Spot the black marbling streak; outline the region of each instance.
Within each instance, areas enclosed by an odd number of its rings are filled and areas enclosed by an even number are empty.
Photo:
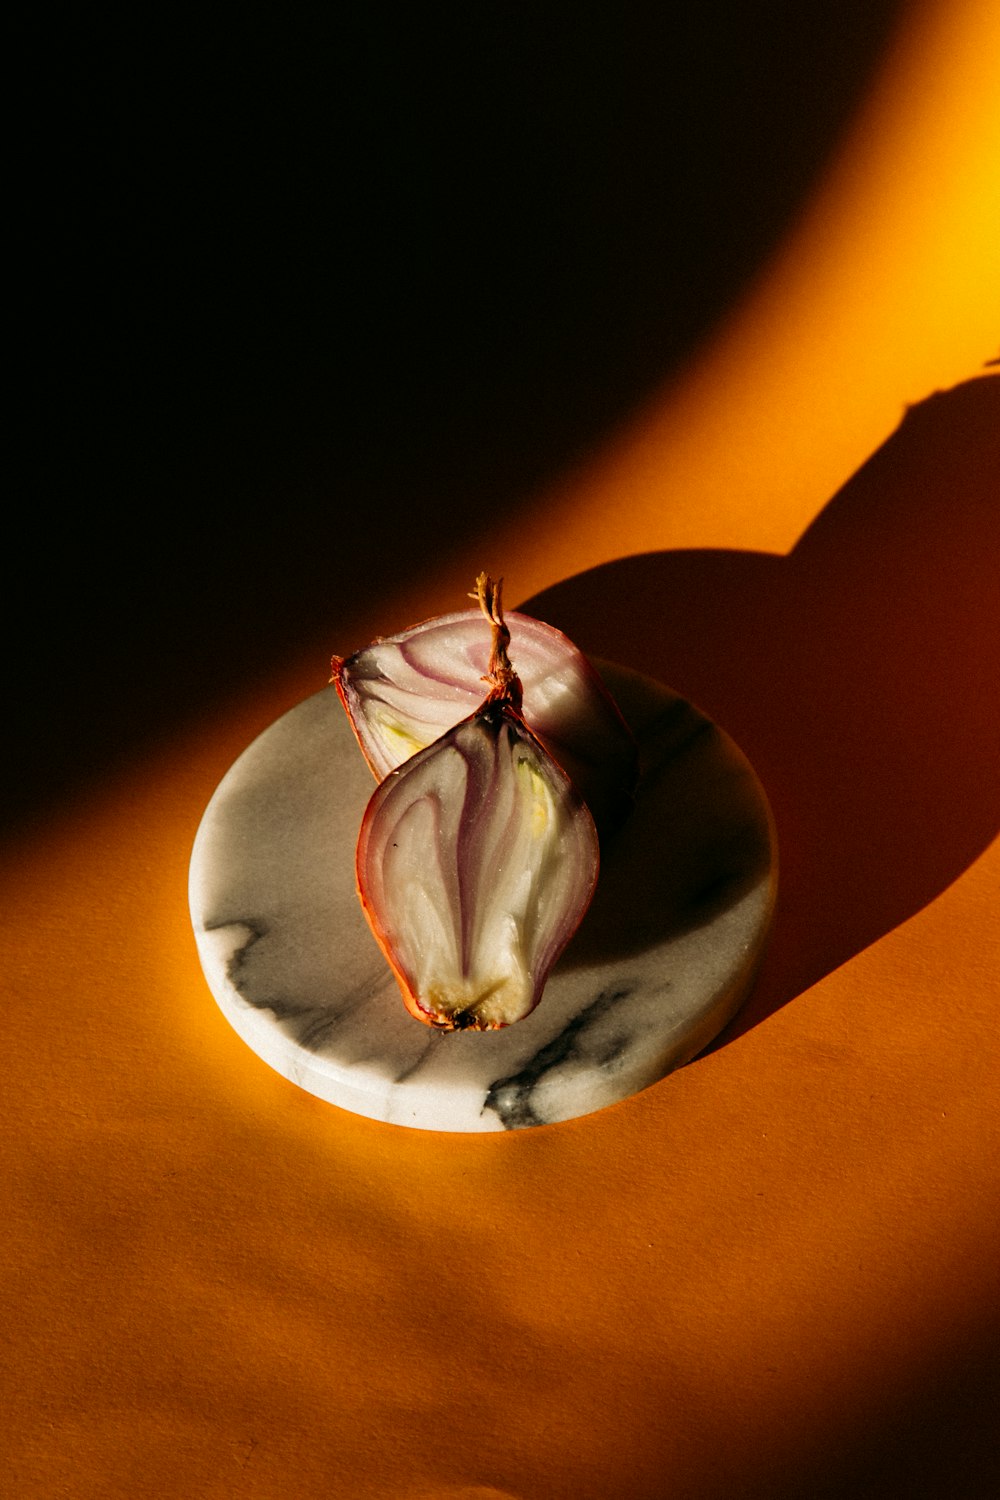
[[[314,1052],[322,1051],[328,1039],[339,1024],[359,1008],[368,1005],[375,995],[391,982],[391,976],[381,969],[357,983],[335,1006],[313,1007],[310,1023],[297,1028],[296,1038],[302,1046]]]
[[[482,1108],[494,1110],[507,1130],[520,1129],[547,1123],[535,1109],[530,1095],[544,1076],[565,1062],[588,1055],[585,1040],[587,1031],[616,1005],[634,992],[633,987],[604,991],[581,1011],[517,1073],[492,1083]],[[588,1060],[600,1066],[608,1066],[625,1051],[629,1040],[628,1033],[618,1033]]]
[[[231,925],[249,929],[250,935],[229,957],[226,964],[227,978],[242,999],[254,1009],[271,1013],[282,1028],[296,1043],[314,1052],[320,1051],[337,1024],[359,1006],[367,1003],[386,982],[386,973],[381,969],[359,981],[336,1006],[316,1004],[269,992],[263,995],[254,994],[253,975],[248,972],[248,957],[253,947],[268,934],[269,926],[261,919],[241,918],[205,925],[205,931],[219,931]]]
[[[226,963],[226,977],[239,994],[252,1005],[258,1004],[244,992],[241,981],[245,982],[244,972],[247,956],[254,945],[267,935],[268,927],[264,922],[258,919],[241,918],[215,922],[206,922],[205,932],[221,931],[230,926],[238,926],[249,929],[250,935],[245,942],[232,952]]]

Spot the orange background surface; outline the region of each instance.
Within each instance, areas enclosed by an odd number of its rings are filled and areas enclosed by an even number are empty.
[[[4,1463],[12,1496],[209,1500],[516,1500],[985,1495],[994,1479],[1000,1337],[1000,1130],[998,1126],[1000,959],[1000,380],[987,372],[1000,335],[1000,14],[992,4],[966,0],[909,8],[825,174],[746,294],[665,384],[589,456],[405,583],[360,595],[244,694],[233,693],[14,833],[3,854]],[[694,1063],[629,1102],[568,1124],[494,1137],[439,1135],[389,1127],[325,1106],[267,1069],[228,1028],[202,981],[186,907],[187,860],[202,811],[223,773],[254,735],[323,682],[327,656],[459,603],[480,567],[505,576],[506,597],[565,627],[585,648],[654,673],[709,711],[749,753],[773,801],[783,859],[777,927],[755,995],[722,1040]]]

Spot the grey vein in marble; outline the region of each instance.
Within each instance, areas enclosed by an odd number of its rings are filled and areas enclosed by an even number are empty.
[[[530,1017],[499,1032],[438,1033],[411,1017],[360,910],[354,885],[354,850],[360,821],[375,784],[332,688],[307,699],[265,731],[232,766],[205,811],[189,867],[191,914],[201,962],[211,992],[237,1033],[267,1064],[311,1093],[353,1112],[401,1125],[461,1132],[522,1129],[576,1118],[635,1095],[699,1053],[730,1019],[747,993],[766,938],[775,900],[776,848],[766,796],[745,757],[718,727],[671,691],[621,667],[600,667],[638,738],[642,771],[633,813],[603,849],[599,886],[590,910]]]

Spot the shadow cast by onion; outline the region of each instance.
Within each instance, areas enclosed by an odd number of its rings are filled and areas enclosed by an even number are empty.
[[[780,840],[783,882],[775,930],[752,997],[726,1034],[727,1039],[755,1024],[935,899],[988,846],[1000,827],[1000,599],[996,573],[1000,542],[1000,378],[983,375],[909,409],[897,430],[833,498],[788,557],[717,550],[664,552],[622,559],[568,580],[520,606],[560,627],[586,650],[615,658],[669,684],[726,729],[746,752],[769,794]]]
[[[232,1025],[273,1067],[320,1096],[374,1118],[435,1130],[514,1130],[575,1118],[628,1098],[698,1054],[751,1026],[933,899],[973,861],[1000,826],[999,598],[994,576],[1000,515],[995,476],[1000,470],[1000,381],[986,377],[922,404],[829,505],[789,557],[723,552],[675,552],[625,559],[570,580],[523,607],[561,628],[599,661],[637,734],[644,768],[635,810],[602,851],[602,879],[594,903],[531,1016],[499,1033],[441,1036],[409,1018],[361,914],[354,887],[352,850],[373,783],[333,694],[316,695],[271,727],[233,768],[208,809],[192,862],[192,913],[208,981]],[[781,850],[781,893],[773,935],[776,831]]]

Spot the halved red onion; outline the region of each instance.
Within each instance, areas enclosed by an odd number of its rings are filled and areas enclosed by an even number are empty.
[[[491,654],[491,623],[480,608],[437,617],[375,642],[344,659],[333,657],[332,677],[373,774],[380,780],[476,710],[483,698]],[[517,611],[504,616],[510,635],[510,650],[523,688],[522,719],[578,787],[600,828],[612,826],[628,809],[637,774],[636,744],[614,701],[586,656],[558,629]]]
[[[599,856],[595,823],[577,790],[520,717],[508,694],[495,692],[477,711],[389,774],[374,793],[363,820],[356,855],[357,886],[365,915],[398,980],[408,1010],[423,1023],[445,1030],[493,1030],[524,1018],[537,1004],[549,973],[586,912],[597,880]]]

